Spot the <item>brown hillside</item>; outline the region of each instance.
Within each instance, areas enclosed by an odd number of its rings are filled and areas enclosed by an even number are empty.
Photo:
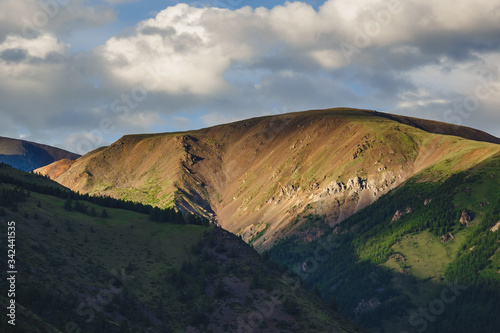
[[[52,163],[46,166],[37,169],[37,172],[40,172],[41,174],[49,176],[49,178],[53,179],[57,178],[68,170],[75,162],[75,160],[63,159],[60,160]]]
[[[226,229],[240,235],[260,248],[265,248],[288,232],[298,232],[302,222],[296,223],[296,217],[316,214],[324,216],[326,223],[334,224],[374,201],[383,194],[419,172],[426,172],[432,177],[441,177],[453,172],[469,168],[500,150],[500,145],[468,140],[455,136],[428,133],[432,127],[478,140],[487,138],[487,134],[463,127],[448,128],[442,123],[401,118],[391,119],[388,115],[369,111],[346,109],[332,109],[295,113],[252,119],[191,132],[126,136],[109,146],[89,153],[78,160],[63,174],[46,172],[63,185],[80,192],[105,194],[160,206],[176,205],[181,210],[197,211],[213,218]],[[315,234],[307,234],[312,240]]]

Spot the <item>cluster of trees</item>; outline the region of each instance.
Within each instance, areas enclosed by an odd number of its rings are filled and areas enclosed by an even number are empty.
[[[496,332],[500,326],[500,317],[492,314],[500,314],[500,266],[489,258],[499,255],[498,251],[500,240],[500,231],[493,232],[489,231],[500,219],[500,198],[493,211],[485,215],[482,221],[473,232],[469,234],[456,259],[448,266],[445,276],[448,281],[468,286],[454,303],[449,306],[437,322],[430,327],[430,332],[441,332],[446,329],[459,327],[462,332]]]
[[[100,216],[100,217],[104,218],[108,218],[109,216],[108,212],[103,208],[100,213],[99,215],[98,215],[96,210],[94,206],[90,207],[86,204],[77,200],[76,201],[72,201],[72,200],[68,198],[65,202],[63,208],[68,211],[74,211],[79,212],[83,214],[89,215],[91,217],[95,217]]]
[[[330,303],[341,313],[367,327],[377,327],[382,320],[396,314],[404,315],[407,305],[408,298],[399,291],[394,289],[391,282],[392,275],[390,271],[368,261],[360,261],[353,243],[353,236],[349,234],[343,234],[329,240],[325,237],[321,238],[321,243],[312,242],[298,246],[299,238],[291,237],[269,250],[269,256],[280,263],[285,264],[302,279],[308,288],[316,291],[323,300]],[[354,312],[361,300],[370,300],[375,296],[383,305],[369,312]],[[306,263],[306,268],[301,264]]]
[[[7,208],[13,211],[17,212],[18,210],[17,204],[19,203],[26,202],[26,199],[30,194],[22,189],[18,188],[7,188],[3,187],[0,196],[0,206]],[[5,211],[2,207],[2,211],[0,211],[0,215],[5,215]]]
[[[491,279],[485,274],[476,274],[490,266],[495,270],[499,268],[493,266],[492,260],[489,260],[499,248],[500,236],[500,232],[490,232],[490,230],[500,219],[500,198],[493,211],[485,216],[478,226],[468,237],[457,255],[457,259],[449,267],[447,271],[447,276],[451,279],[457,279],[462,283],[472,286],[478,286],[487,287],[487,289],[500,291],[500,277],[496,279]]]
[[[209,220],[203,217],[189,213],[184,214],[171,208],[163,209],[149,205],[145,205],[141,203],[118,199],[107,196],[97,196],[86,194],[82,194],[54,185],[51,186],[38,184],[34,181],[25,180],[14,177],[5,173],[0,173],[0,183],[7,183],[19,187],[18,192],[30,191],[42,194],[54,196],[66,200],[64,206],[65,210],[71,210],[78,211],[91,216],[97,216],[97,212],[94,211],[82,202],[92,203],[99,206],[107,208],[123,209],[136,212],[150,216],[150,220],[165,223],[186,224],[209,225]],[[20,202],[15,194],[11,199],[7,199],[8,193],[5,200]],[[0,206],[17,209],[17,205],[3,205],[0,201]],[[31,174],[26,176],[45,178],[41,175]],[[101,217],[107,217],[107,213],[104,209],[101,213]],[[7,164],[1,163],[0,168],[10,167]]]
[[[207,226],[210,224],[208,219],[191,213],[185,215],[179,212],[172,208],[160,209],[162,208],[154,207],[149,211],[149,219],[156,222],[176,224],[187,224],[202,225]]]
[[[469,176],[464,172],[455,175],[443,182],[429,183],[422,183],[414,181],[410,181],[403,187],[397,190],[393,190],[373,204],[347,219],[340,224],[340,229],[347,232],[356,224],[356,231],[353,235],[353,243],[358,254],[374,263],[379,264],[385,262],[394,252],[391,247],[405,235],[417,233],[426,230],[439,237],[449,232],[455,232],[464,227],[458,222],[463,208],[454,206],[453,199],[459,185],[476,182],[476,176]],[[392,221],[394,215],[397,210],[405,211],[407,208],[411,208],[412,212],[396,221]],[[423,205],[426,199],[431,199],[430,203]]]
[[[422,183],[409,181],[405,186],[392,191],[374,203],[339,224],[338,233],[332,237],[331,229],[325,224],[323,228],[325,235],[313,242],[305,243],[298,237],[292,236],[278,244],[269,251],[270,257],[279,263],[287,265],[301,276],[309,288],[318,290],[326,302],[334,296],[340,312],[368,327],[379,327],[381,321],[395,315],[406,316],[413,305],[411,299],[393,287],[391,280],[395,273],[378,265],[387,261],[390,256],[395,254],[393,247],[403,236],[427,230],[439,237],[449,232],[456,232],[464,228],[459,221],[463,207],[456,207],[453,203],[458,190],[478,181],[479,175],[464,172],[455,175],[443,182]],[[487,232],[500,218],[500,203],[494,215],[484,218],[482,224],[469,237],[457,258],[449,267],[446,276],[451,282],[457,280],[466,285],[471,286],[466,292],[462,300],[455,305],[459,310],[449,312],[455,315],[441,316],[436,331],[454,331],[448,327],[460,327],[452,318],[467,317],[467,311],[481,319],[485,313],[498,313],[500,304],[500,276],[497,272],[500,267],[489,267],[494,264],[489,260],[498,248],[500,232]],[[381,305],[368,312],[355,311],[361,300],[371,300],[375,296]],[[398,210],[405,211],[408,206],[413,210],[399,220],[393,221],[394,214]],[[417,287],[417,280],[410,275],[400,275],[408,284]],[[500,327],[499,319],[491,320],[489,328]],[[308,266],[304,269],[303,264],[308,257]],[[468,327],[466,331],[475,331],[475,327]],[[469,325],[475,321],[468,318]],[[478,293],[485,299],[477,298]],[[482,331],[495,331],[490,328]],[[469,250],[475,245],[474,251]]]

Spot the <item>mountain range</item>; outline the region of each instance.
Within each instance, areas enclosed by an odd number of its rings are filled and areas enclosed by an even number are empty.
[[[360,330],[339,316],[337,311],[372,332],[498,332],[500,319],[492,314],[500,311],[500,169],[500,139],[472,128],[367,110],[339,108],[293,113],[250,119],[193,131],[169,133],[127,135],[107,147],[98,148],[77,159],[62,159],[35,170],[43,181],[61,185],[88,200],[99,197],[144,207],[152,222],[130,222],[126,214],[112,223],[104,219],[84,218],[75,234],[89,250],[80,257],[98,259],[101,266],[107,267],[118,260],[113,251],[130,257],[135,243],[130,240],[139,237],[138,246],[151,253],[117,265],[148,272],[153,287],[171,273],[159,263],[165,262],[184,273],[189,284],[203,283],[192,277],[207,269],[202,263],[209,256],[220,271],[204,274],[204,290],[185,299],[179,294],[176,302],[190,305],[198,315],[187,321],[173,321],[169,324],[173,331],[206,327],[210,321],[225,333],[239,328],[230,304],[222,301],[213,292],[216,288],[228,298],[235,297],[245,304],[241,310],[248,315],[264,299],[273,299],[270,293],[277,288],[291,294],[290,287],[281,285],[285,273],[300,278],[300,296],[291,302],[280,302],[287,316],[266,317],[251,331],[272,332],[320,332]],[[156,249],[156,240],[140,235],[161,233],[154,221],[173,218],[177,216],[195,216],[209,222],[211,226],[198,226],[200,237],[189,236],[185,244],[198,244],[183,263],[163,253],[178,251],[175,239],[163,234],[169,250]],[[155,297],[159,290],[137,285],[131,292],[133,302],[148,309],[161,307]],[[102,242],[109,238],[110,248],[101,248],[90,229],[98,230]],[[243,281],[249,282],[255,291],[237,296]],[[74,287],[100,288],[67,276]],[[167,285],[164,296],[179,286],[174,278]],[[266,276],[254,277],[251,268],[259,265]],[[104,313],[103,321],[117,321],[119,317]],[[323,300],[316,299],[301,287],[306,287]],[[263,295],[261,280],[270,283]],[[126,325],[134,325],[133,317],[126,317]],[[46,238],[47,244],[56,239],[56,233]],[[55,220],[68,219],[63,211]],[[118,211],[111,211],[111,218],[121,216]],[[67,252],[71,255],[71,243],[68,237]],[[136,268],[147,257],[147,265]],[[55,228],[67,228],[67,221]],[[95,274],[82,270],[78,275]],[[67,299],[79,294],[68,292]],[[34,200],[26,211],[34,209]],[[56,258],[60,264],[66,259]]]
[[[300,227],[300,216],[311,214],[325,216],[325,222],[333,226],[418,173],[433,170],[429,177],[438,177],[443,170],[455,171],[467,169],[499,152],[500,139],[474,129],[442,123],[370,111],[349,109],[332,109],[296,113],[252,119],[195,131],[172,133],[125,136],[111,145],[93,151],[74,162],[60,161],[36,170],[67,187],[83,193],[108,195],[163,207],[175,207],[183,211],[196,212],[214,220],[225,229],[242,237],[259,249],[268,249],[274,242]]]

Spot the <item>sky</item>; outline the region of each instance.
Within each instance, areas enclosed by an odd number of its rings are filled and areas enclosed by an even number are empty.
[[[320,0],[289,2],[277,0],[252,1],[240,0],[204,0],[183,2],[174,0],[0,0],[0,135],[48,144],[82,154],[115,141],[125,134],[178,131],[201,128],[252,117],[331,107],[355,107],[435,120],[478,128],[500,138],[500,0]]]

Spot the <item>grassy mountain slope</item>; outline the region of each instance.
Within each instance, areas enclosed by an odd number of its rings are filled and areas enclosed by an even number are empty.
[[[60,163],[38,170],[67,187],[85,193],[98,193],[164,207],[175,206],[182,210],[196,212],[214,219],[225,229],[242,236],[245,240],[260,249],[269,249],[276,240],[298,231],[308,215],[321,215],[327,224],[334,225],[371,203],[381,196],[423,170],[434,170],[428,173],[429,178],[438,179],[469,168],[499,152],[498,139],[482,132],[469,128],[370,111],[347,109],[330,109],[262,117],[190,132],[126,136],[108,147],[101,148],[84,156],[70,166],[59,168]],[[314,238],[315,230],[311,229],[303,236]]]
[[[154,210],[149,207],[104,198],[98,199],[74,194],[45,178],[0,165],[0,218],[2,229],[0,242],[5,263],[7,260],[7,221],[15,221],[16,233],[16,288],[17,324],[15,329],[2,320],[0,328],[2,332],[215,332],[225,331],[296,332],[361,332],[358,328],[323,304],[320,299],[300,286],[294,276],[282,271],[267,259],[262,257],[239,238],[217,227],[191,224],[174,218],[180,214],[171,213],[171,218],[163,223],[151,221]],[[7,304],[7,283],[4,278],[0,283],[2,308]],[[113,208],[119,206],[133,209]]]
[[[317,237],[312,240],[306,239],[299,232],[277,243],[269,252],[270,257],[293,268],[306,282],[309,287],[318,289],[326,300],[335,295],[342,313],[360,322],[375,332],[392,332],[396,331],[417,332],[497,332],[500,327],[499,317],[490,315],[500,311],[500,233],[498,229],[500,222],[500,153],[493,156],[464,171],[436,180],[436,174],[443,175],[450,171],[446,160],[419,173],[371,205],[353,215],[334,228],[325,225],[320,217],[311,216],[301,229],[306,233],[315,228]]]
[[[472,128],[440,122],[405,116],[396,115],[373,111],[376,115],[400,122],[400,123],[421,129],[430,133],[456,136],[471,140],[487,142],[500,144],[500,138],[498,138],[485,132]]]
[[[23,170],[28,172],[62,159],[74,160],[81,156],[58,148],[32,142],[2,137],[0,137],[0,161],[9,164],[18,169]]]

